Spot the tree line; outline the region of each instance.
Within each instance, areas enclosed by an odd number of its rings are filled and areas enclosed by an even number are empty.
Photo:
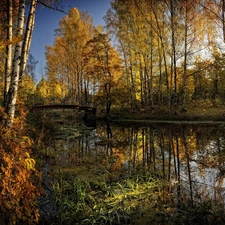
[[[18,104],[18,93],[21,86],[21,82],[29,69],[30,71],[29,75],[32,77],[33,68],[27,66],[27,64],[33,33],[35,22],[36,9],[38,5],[42,7],[46,7],[61,11],[60,6],[62,1],[58,0],[31,0],[27,1],[23,0],[3,0],[0,4],[0,18],[1,22],[0,29],[0,55],[1,59],[0,68],[1,74],[0,78],[1,86],[1,106],[6,116],[4,116],[5,120],[4,122],[6,126],[10,128],[13,126],[13,122]],[[3,120],[1,115],[1,117],[1,123]],[[35,65],[35,62],[32,63]],[[29,86],[27,90],[29,90]]]
[[[2,105],[7,115],[7,126],[12,126],[16,108],[18,93],[24,91],[35,99],[39,98],[43,101],[57,101],[66,102],[71,101],[81,104],[94,104],[104,108],[106,114],[109,114],[111,108],[118,109],[146,109],[154,114],[156,108],[170,113],[176,110],[187,110],[192,103],[200,100],[207,101],[211,104],[219,102],[223,103],[225,98],[224,59],[225,19],[225,5],[224,0],[166,0],[162,1],[150,0],[113,0],[104,18],[106,27],[99,26],[95,27],[92,19],[88,13],[79,12],[76,8],[71,9],[59,22],[59,26],[55,31],[55,38],[53,46],[46,46],[46,66],[45,77],[39,83],[32,93],[31,90],[35,84],[31,82],[34,76],[35,59],[30,58],[30,63],[27,62],[35,21],[36,8],[38,4],[49,7],[55,7],[61,1],[36,1],[10,0],[1,5],[1,59],[1,83],[2,87],[1,98]],[[28,81],[29,85],[23,85],[23,83]]]
[[[166,1],[146,0],[115,0],[111,2],[111,7],[105,16],[105,30],[101,27],[95,27],[88,13],[81,13],[76,9],[71,9],[68,14],[60,20],[53,46],[46,46],[47,72],[47,82],[58,83],[61,88],[61,97],[72,96],[76,102],[85,104],[91,102],[100,105],[104,105],[108,114],[111,108],[146,108],[153,112],[158,108],[162,108],[169,113],[178,109],[185,111],[193,101],[204,100],[213,104],[218,101],[223,103],[224,99],[224,33],[225,29],[224,16],[224,1],[180,0],[170,0]]]

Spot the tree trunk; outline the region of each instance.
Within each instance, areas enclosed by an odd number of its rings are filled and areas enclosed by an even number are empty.
[[[9,89],[10,83],[10,79],[12,59],[12,44],[8,44],[6,47],[6,53],[5,68],[5,72],[4,89],[4,99],[3,106],[5,107],[7,103],[7,94]],[[12,17],[12,0],[8,0],[7,3],[7,18],[8,22],[7,31],[7,41],[12,41],[12,32],[13,34],[12,28],[13,24]]]
[[[162,87],[163,83],[162,74],[162,56],[160,44],[160,40],[158,37],[158,51],[159,59],[158,59],[159,75],[158,90],[158,102],[161,104],[163,101],[163,96]]]
[[[222,0],[222,21],[223,35],[223,40],[225,44],[225,0]]]
[[[187,81],[187,46],[188,42],[187,44],[188,27],[187,21],[188,17],[187,19],[188,13],[187,4],[186,2],[185,11],[185,24],[184,41],[184,62],[183,71],[184,69],[183,74],[183,82],[182,99],[182,108],[185,109],[186,105],[186,97]]]
[[[129,67],[130,71],[130,80],[131,84],[130,91],[130,105],[131,109],[135,108],[136,106],[136,92],[135,83],[135,79],[133,73],[133,63],[131,57],[130,59],[130,63]],[[131,50],[130,52],[130,57],[131,55]]]
[[[177,105],[177,74],[176,57],[176,52],[175,35],[175,17],[174,12],[175,14],[175,9],[173,0],[170,0],[170,5],[171,21],[171,38],[172,44],[171,42],[172,48],[172,63],[173,67],[171,71],[171,80],[172,78],[172,71],[174,74],[174,100],[175,108]]]
[[[37,0],[32,0],[31,4],[30,5],[30,10],[28,18],[27,25],[25,33],[25,36],[22,49],[21,62],[20,72],[20,76],[19,79],[21,80],[25,69],[28,56],[30,48],[33,31],[34,30],[35,14],[37,4]]]
[[[139,68],[140,78],[140,88],[141,102],[141,106],[143,109],[146,105],[146,100],[145,102],[146,97],[145,92],[146,88],[145,83],[145,77],[143,75],[143,71],[141,59],[141,55],[139,55],[139,60],[138,58],[139,63],[139,66],[140,70]]]
[[[6,111],[8,115],[6,123],[7,128],[8,127],[12,127],[15,113],[15,108],[17,96],[18,87],[19,81],[20,69],[22,46],[23,41],[20,41],[20,42],[16,44],[13,62],[13,69],[11,78],[10,87],[7,96],[7,100]],[[18,17],[17,32],[17,36],[23,36],[23,32],[25,13],[25,0],[20,0],[19,7]]]
[[[112,104],[110,95],[111,89],[111,85],[108,81],[105,85],[106,97],[106,115],[109,115],[111,106],[111,102]]]
[[[151,43],[150,58],[150,72],[149,87],[149,95],[151,107],[151,112],[154,113],[154,104],[153,89],[153,48],[152,37],[151,39]],[[152,31],[150,35],[152,36]]]

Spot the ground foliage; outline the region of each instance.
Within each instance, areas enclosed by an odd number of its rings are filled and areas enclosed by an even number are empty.
[[[145,172],[132,174],[132,176],[110,182],[109,180],[99,180],[96,175],[94,179],[90,180],[87,169],[83,177],[89,177],[88,179],[83,179],[77,178],[76,174],[72,174],[68,177],[68,170],[60,170],[55,175],[56,180],[54,182],[52,195],[48,196],[55,205],[58,213],[53,220],[46,217],[42,224],[147,224],[220,224],[224,224],[225,220],[224,211],[222,206],[213,201],[191,202],[187,194],[178,200],[175,193],[170,192],[171,185],[159,178]]]
[[[15,121],[14,127],[10,129],[4,127],[4,122],[0,126],[0,160],[1,164],[0,173],[0,224],[34,224],[38,222],[39,218],[39,213],[37,205],[37,197],[40,195],[38,183],[39,173],[36,168],[36,162],[32,155],[33,140],[28,136],[29,130],[26,125],[26,115],[23,106],[18,112],[18,117]],[[3,110],[1,112],[1,118],[4,120],[5,116]]]

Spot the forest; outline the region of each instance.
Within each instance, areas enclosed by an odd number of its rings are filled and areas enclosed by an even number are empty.
[[[58,101],[69,96],[74,96],[73,101],[85,104],[92,103],[99,107],[104,106],[107,115],[111,109],[139,109],[146,110],[150,114],[164,112],[168,114],[188,111],[195,105],[206,103],[212,107],[223,104],[224,94],[223,63],[224,33],[224,23],[223,1],[208,2],[194,1],[130,1],[128,5],[127,1],[112,1],[112,7],[105,16],[105,31],[100,27],[93,28],[90,17],[86,14],[79,14],[76,9],[71,10],[67,17],[62,18],[57,29],[54,45],[46,47],[47,70],[47,80],[50,86],[58,85],[57,94],[52,90],[48,92],[50,96],[58,97]],[[74,26],[76,32],[70,33]]]
[[[88,12],[82,12],[72,7],[58,22],[53,45],[45,48],[46,65],[41,79],[37,82],[35,69],[38,62],[30,52],[35,22],[35,12],[43,7],[62,12],[63,0],[1,0],[0,8],[0,178],[0,224],[121,224],[139,224],[142,216],[141,224],[219,224],[225,224],[224,204],[208,198],[199,200],[194,194],[194,184],[191,173],[191,161],[205,166],[205,160],[210,163],[209,167],[220,170],[219,186],[224,173],[223,165],[223,132],[225,109],[225,0],[111,0],[111,6],[104,17],[105,25],[96,26]],[[33,106],[56,105],[74,105],[97,108],[95,122],[99,123],[95,136],[95,126],[88,127],[80,118],[83,114],[79,111],[75,113],[70,110],[45,110],[36,112]],[[214,133],[215,127],[199,129],[193,127],[179,126],[167,127],[168,121],[176,123],[180,121],[213,123],[221,127]],[[207,137],[215,148],[207,157],[200,150],[199,159],[194,159],[201,145],[207,148]],[[187,169],[188,185],[182,183],[182,164]],[[71,168],[61,165],[67,151]],[[161,127],[150,125],[151,121],[166,125]],[[97,176],[97,181],[88,181],[85,177]],[[70,137],[75,142],[70,153]],[[186,201],[181,192],[187,188],[190,192],[185,192]],[[213,157],[218,160],[218,164],[212,162]],[[140,208],[139,203],[143,204],[143,212]],[[65,146],[69,148],[61,152]],[[71,194],[76,196],[71,200]],[[45,208],[46,203],[50,208]],[[75,181],[73,176],[78,177]]]

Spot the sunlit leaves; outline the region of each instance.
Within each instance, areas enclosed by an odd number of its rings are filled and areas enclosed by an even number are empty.
[[[14,36],[12,40],[0,41],[0,50],[4,48],[8,45],[17,43],[22,41],[23,40],[23,36],[19,36],[17,37],[16,35],[15,38]]]
[[[49,86],[45,78],[42,78],[38,85],[37,86],[37,92],[36,92],[38,96],[42,97],[43,98],[48,98],[48,97],[50,94],[49,90]]]
[[[218,43],[218,27],[214,24],[215,20],[206,18],[213,15],[222,16],[217,12],[222,12],[220,0],[216,6],[215,1],[189,1],[185,0],[181,1],[157,1],[153,0],[149,1],[144,0],[138,1],[134,0],[130,1],[118,1],[116,0],[111,3],[112,8],[108,12],[105,18],[107,28],[110,33],[115,39],[115,43],[123,58],[124,66],[124,72],[128,79],[126,79],[130,93],[130,102],[133,107],[136,103],[140,102],[137,107],[151,107],[155,104],[159,104],[166,96],[168,105],[173,104],[177,105],[177,101],[181,102],[182,96],[190,101],[193,94],[193,81],[190,75],[196,56],[208,57],[211,46]]]
[[[36,86],[33,80],[30,75],[26,74],[23,78],[21,84],[20,83],[20,88],[18,93],[19,97],[20,100],[27,103],[28,104],[32,104],[34,99],[33,100],[33,96],[36,90]]]
[[[33,179],[35,176],[39,176],[36,169],[36,164],[35,160],[31,157],[30,153],[30,149],[33,142],[28,136],[23,136],[20,141],[18,138],[11,138],[15,135],[13,131],[9,130],[1,134],[0,154],[2,165],[1,163],[0,177],[1,181],[0,188],[0,209],[1,213],[4,213],[6,217],[10,217],[10,221],[9,224],[17,224],[21,222],[29,224],[33,224],[37,222],[39,218],[39,214],[36,202],[39,192],[37,188],[34,184]]]
[[[115,49],[111,45],[110,40],[108,34],[104,33],[101,27],[96,29],[94,37],[88,42],[84,50],[85,66],[86,72],[92,82],[96,84],[97,88],[98,95],[103,96],[106,106],[106,113],[109,113],[110,108],[113,101],[114,96],[112,94],[116,87],[124,84],[119,84],[118,80],[122,77],[122,63],[121,59]]]
[[[61,92],[63,93],[63,97],[67,97],[67,94],[70,93],[70,98],[72,93],[73,97],[73,100],[82,101],[84,90],[84,82],[86,85],[86,90],[87,92],[88,80],[85,75],[83,57],[83,49],[87,42],[87,41],[91,39],[91,34],[93,27],[93,22],[88,13],[80,13],[75,7],[69,11],[68,15],[62,18],[59,23],[59,28],[55,30],[56,34],[56,37],[54,42],[54,46],[46,46],[47,70],[48,79],[52,84],[55,82],[59,82],[55,85],[61,85]],[[60,91],[58,87],[57,96]]]

